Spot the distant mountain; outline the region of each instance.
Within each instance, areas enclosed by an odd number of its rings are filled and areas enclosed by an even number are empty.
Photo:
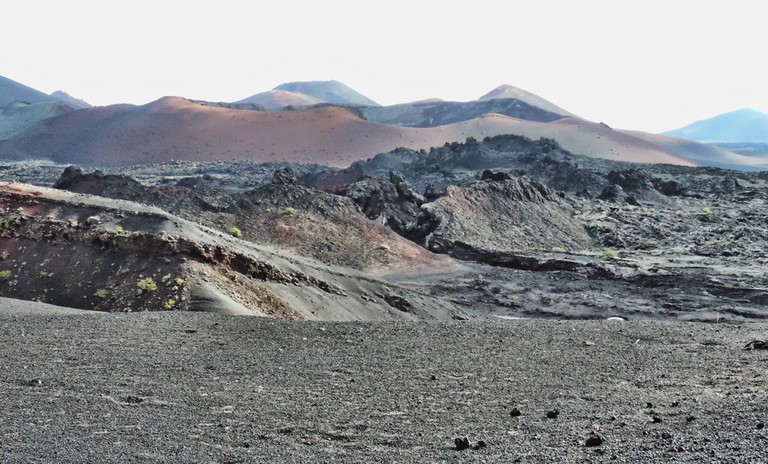
[[[272,90],[260,93],[239,101],[236,104],[254,104],[259,105],[268,110],[280,109],[289,106],[300,107],[316,105],[325,102],[321,100],[302,93],[283,90]]]
[[[259,93],[235,103],[251,103],[261,105],[268,109],[278,109],[288,106],[294,106],[298,107],[315,105],[325,103],[348,106],[379,106],[377,103],[338,81],[309,81],[285,83],[270,91]]]
[[[509,85],[501,85],[490,92],[480,97],[478,101],[487,101],[497,99],[516,99],[530,105],[541,109],[545,111],[563,116],[576,116],[571,113],[557,106],[545,99],[522,89]]]
[[[682,128],[663,133],[668,136],[701,142],[718,143],[768,143],[768,114],[752,109],[746,108],[722,114],[708,119],[695,122]]]
[[[10,103],[15,101],[19,101],[29,103],[35,103],[55,100],[54,98],[44,93],[10,79],[0,76],[0,107],[4,107]]]
[[[313,81],[284,83],[273,90],[282,90],[299,93],[313,97],[323,102],[342,105],[369,106],[379,106],[379,104],[342,83],[334,80],[329,81]]]
[[[62,102],[75,109],[89,108],[93,106],[83,100],[78,99],[62,91],[55,91],[49,96],[55,99]]]
[[[25,102],[15,101],[0,108],[0,140],[9,138],[46,119],[64,114],[73,110],[73,108],[64,102],[56,101],[47,101],[29,104]]]
[[[535,140],[544,137],[555,139],[567,151],[593,157],[636,162],[693,165],[739,165],[756,164],[756,160],[731,153],[713,146],[650,134],[615,131],[604,125],[573,118],[561,118],[551,122],[532,121],[491,113],[469,120],[433,127],[408,127],[378,123],[359,117],[363,109],[322,106],[300,110],[275,112],[251,111],[195,102],[176,97],[167,97],[145,105],[116,105],[71,111],[39,121],[0,143],[0,159],[9,160],[47,159],[52,161],[90,166],[124,165],[166,162],[170,160],[207,161],[240,159],[259,162],[278,161],[323,164],[344,167],[355,161],[365,159],[397,148],[426,149],[473,137],[480,140],[487,136],[506,134],[520,134]],[[479,103],[490,104],[519,101],[512,99]],[[695,160],[689,157],[695,151]]]
[[[387,124],[412,127],[433,127],[467,121],[489,114],[498,114],[528,121],[549,122],[561,119],[562,115],[544,110],[515,98],[495,99],[484,101],[458,102],[430,101],[380,107],[364,107],[359,110],[367,120]]]

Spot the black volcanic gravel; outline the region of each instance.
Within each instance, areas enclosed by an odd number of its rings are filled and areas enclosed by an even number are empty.
[[[643,321],[530,321],[411,323],[337,323],[295,322],[195,313],[85,314],[63,315],[15,311],[5,300],[0,308],[0,463],[166,462],[251,463],[338,462],[761,462],[768,447],[768,434],[762,426],[768,415],[766,384],[767,351],[742,349],[749,341],[768,337],[768,326],[758,324],[741,326]],[[454,439],[467,436],[470,447],[457,452]],[[557,420],[547,419],[546,412],[559,410]],[[512,408],[525,412],[513,418]]]

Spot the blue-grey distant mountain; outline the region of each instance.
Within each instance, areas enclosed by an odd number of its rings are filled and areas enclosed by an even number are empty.
[[[238,103],[252,103],[259,104],[269,109],[273,109],[288,106],[309,106],[322,103],[349,106],[380,106],[376,102],[363,95],[340,82],[333,80],[329,81],[319,81],[291,82],[280,85],[270,91],[259,93],[237,102]]]
[[[254,104],[259,105],[268,110],[275,110],[284,108],[288,106],[297,107],[306,107],[328,102],[325,102],[305,94],[301,93],[282,90],[271,90],[253,95],[245,99],[235,102],[235,104]]]
[[[34,103],[30,103],[19,101],[14,101],[0,108],[0,140],[9,138],[37,124],[46,119],[58,116],[68,112],[73,111],[72,107],[61,101],[47,101]]]
[[[78,99],[70,95],[65,92],[59,90],[52,93],[50,96],[54,99],[64,103],[69,106],[75,109],[89,108],[93,106],[81,99]]]
[[[328,81],[312,81],[284,83],[274,89],[304,94],[322,101],[329,103],[343,105],[370,106],[379,106],[379,104],[342,83],[334,80]]]
[[[698,121],[679,129],[666,132],[663,135],[695,141],[713,143],[768,143],[768,114],[752,109],[746,108],[722,114],[708,119]]]
[[[56,100],[53,97],[37,90],[2,76],[0,76],[0,108],[6,106],[10,103],[16,101],[30,103],[36,103]]]

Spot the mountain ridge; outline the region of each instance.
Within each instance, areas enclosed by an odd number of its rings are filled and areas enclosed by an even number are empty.
[[[751,108],[743,108],[693,122],[681,128],[661,133],[667,136],[708,143],[768,143],[768,114],[759,111]]]

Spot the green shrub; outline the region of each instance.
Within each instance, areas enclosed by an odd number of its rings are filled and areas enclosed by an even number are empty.
[[[608,249],[603,252],[601,256],[601,259],[606,260],[612,260],[618,258],[618,253],[616,250],[612,249]]]
[[[161,279],[162,283],[166,283],[171,280],[172,276],[169,272],[168,274],[164,275]]]
[[[157,291],[157,285],[151,277],[146,277],[148,278],[141,279],[137,281],[137,285],[140,291]]]
[[[48,278],[52,276],[54,274],[44,271],[40,271],[39,276],[42,278]]]
[[[293,215],[296,213],[296,209],[292,207],[287,207],[283,209],[283,213],[287,215]]]
[[[77,220],[73,218],[68,220],[69,226],[72,228],[77,228],[79,224]]]
[[[12,275],[11,271],[7,270],[2,270],[4,271],[0,271],[0,280],[8,280],[10,279]]]
[[[179,277],[178,276],[175,280],[175,284],[180,287],[181,286],[185,283],[185,280],[183,278]]]
[[[239,238],[242,236],[242,232],[241,231],[238,227],[234,226],[233,226],[229,228],[228,231],[232,236]]]
[[[553,253],[564,253],[566,252],[565,248],[561,247],[553,247],[552,250]]]
[[[103,299],[107,297],[108,296],[108,292],[104,289],[97,289],[95,293],[93,294],[97,297]]]
[[[170,298],[169,299],[165,301],[163,305],[164,309],[169,310],[173,308],[175,304],[176,303],[174,299]]]
[[[391,248],[390,245],[389,245],[385,243],[380,243],[377,248],[380,250],[385,251],[390,251]]]

